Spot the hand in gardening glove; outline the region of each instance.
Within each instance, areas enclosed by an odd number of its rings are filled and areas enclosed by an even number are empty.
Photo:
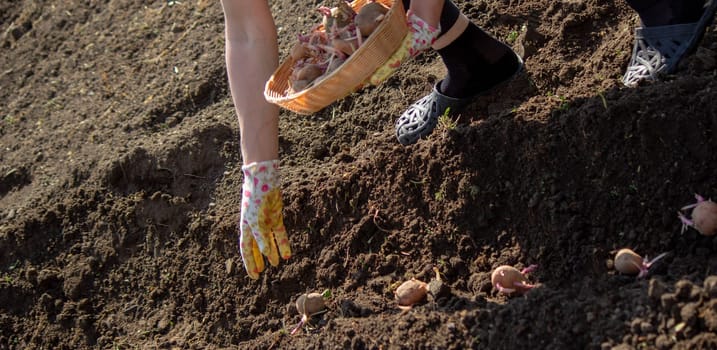
[[[431,47],[440,34],[440,24],[438,28],[433,27],[409,10],[407,13],[407,19],[409,30],[401,45],[383,66],[379,67],[369,79],[369,83],[373,85],[378,85],[391,75],[405,60],[412,58]]]
[[[244,182],[242,189],[242,198],[240,222],[240,252],[247,272],[252,279],[257,279],[264,268],[264,260],[262,254],[266,255],[272,266],[278,266],[280,254],[283,259],[288,259],[291,255],[289,243],[283,222],[282,209],[283,209],[279,179],[279,160],[274,160],[251,163],[242,167]]]

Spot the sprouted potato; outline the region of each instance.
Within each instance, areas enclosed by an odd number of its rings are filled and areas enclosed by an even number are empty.
[[[312,316],[325,312],[326,305],[325,304],[323,295],[319,293],[310,293],[306,294],[303,294],[297,298],[296,304],[296,308],[300,315],[301,315],[301,319],[299,323],[291,332],[292,335],[296,333]]]
[[[537,265],[532,265],[522,270],[522,271],[508,265],[503,265],[496,268],[491,275],[491,283],[499,292],[507,294],[521,294],[526,292],[535,287],[533,284],[528,283],[527,274],[533,271],[537,268]]]
[[[616,254],[614,260],[614,266],[617,271],[623,274],[630,275],[635,275],[639,278],[645,277],[649,272],[650,267],[657,261],[664,257],[668,253],[662,253],[652,260],[644,259],[639,254],[628,248],[622,248]]]
[[[413,278],[404,282],[395,290],[394,295],[399,307],[403,309],[410,309],[415,304],[419,302],[425,298],[428,292],[428,284],[419,280]]]
[[[678,212],[678,216],[682,222],[682,233],[689,227],[694,227],[700,234],[707,236],[714,236],[717,232],[717,204],[710,199],[706,200],[700,195],[696,193],[695,197],[697,201],[696,203],[681,208],[681,211],[685,210],[692,209],[691,218],[687,218],[682,212]]]
[[[367,37],[374,32],[385,16],[389,9],[380,3],[376,2],[370,2],[362,7],[359,11],[354,20],[355,24],[363,37]]]
[[[292,73],[289,78],[288,94],[293,94],[308,88],[337,69],[351,55],[356,51],[384,18],[389,9],[380,3],[370,2],[360,8],[358,15],[345,0],[338,0],[337,6],[332,8],[322,6],[316,10],[323,15],[322,23],[314,26],[308,34],[298,35],[298,42],[290,49],[290,56],[293,62]],[[312,75],[301,75],[297,73],[307,66],[312,66]],[[359,29],[356,19],[360,22],[363,29]],[[320,74],[316,74],[317,66],[320,70]]]

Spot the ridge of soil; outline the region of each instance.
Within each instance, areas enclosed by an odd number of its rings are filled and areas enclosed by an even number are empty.
[[[235,240],[242,181],[236,117],[228,91],[224,59],[223,19],[219,2],[210,0],[145,2],[131,0],[66,2],[26,0],[0,3],[0,247],[0,349],[188,348],[515,349],[717,349],[717,238],[702,236],[691,228],[682,233],[677,211],[695,201],[694,194],[717,198],[715,157],[717,145],[717,35],[711,26],[695,53],[682,62],[677,74],[659,82],[628,89],[619,80],[630,55],[636,17],[622,1],[455,1],[470,19],[516,49],[526,60],[525,74],[492,95],[483,97],[451,122],[444,120],[430,137],[406,148],[393,137],[393,122],[408,105],[428,92],[445,71],[438,55],[431,51],[408,63],[380,86],[365,88],[308,117],[281,111],[280,136],[285,223],[292,243],[293,257],[252,280],[245,275]],[[297,34],[318,22],[317,1],[271,0],[283,58]],[[506,297],[491,288],[490,271],[502,264],[540,267],[528,278],[538,287],[522,296]],[[612,268],[612,256],[621,247],[630,247],[646,257],[668,252],[645,279],[619,275]],[[397,308],[392,291],[405,279],[433,280],[440,275],[427,299],[406,312]],[[293,303],[301,293],[331,291],[327,312],[313,317],[295,336],[288,333],[300,321]]]

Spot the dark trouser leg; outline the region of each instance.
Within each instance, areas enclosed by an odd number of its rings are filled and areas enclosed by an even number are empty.
[[[468,97],[484,91],[509,78],[516,72],[519,66],[518,58],[510,48],[485,32],[471,22],[462,35],[450,44],[438,51],[446,66],[448,73],[439,87],[440,92],[447,96],[458,98]]]
[[[675,24],[679,24],[696,22],[702,14],[704,7],[705,0],[626,0],[627,4],[637,12],[641,20],[645,26],[657,26]]]

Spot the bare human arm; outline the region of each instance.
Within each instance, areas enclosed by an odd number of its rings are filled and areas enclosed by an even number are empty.
[[[225,20],[226,60],[227,72],[232,97],[238,117],[243,165],[242,169],[243,179],[241,209],[239,224],[239,248],[244,265],[249,277],[256,280],[265,267],[264,255],[274,267],[279,264],[280,258],[287,259],[291,256],[289,241],[283,222],[278,153],[278,107],[267,102],[263,94],[265,83],[278,65],[278,55],[277,32],[267,0],[221,0]]]
[[[244,164],[260,161],[278,159],[278,106],[268,103],[263,96],[265,83],[278,65],[278,55],[277,32],[267,0],[221,0],[225,19],[226,59],[227,71],[231,93],[238,117],[240,132],[242,157]]]

